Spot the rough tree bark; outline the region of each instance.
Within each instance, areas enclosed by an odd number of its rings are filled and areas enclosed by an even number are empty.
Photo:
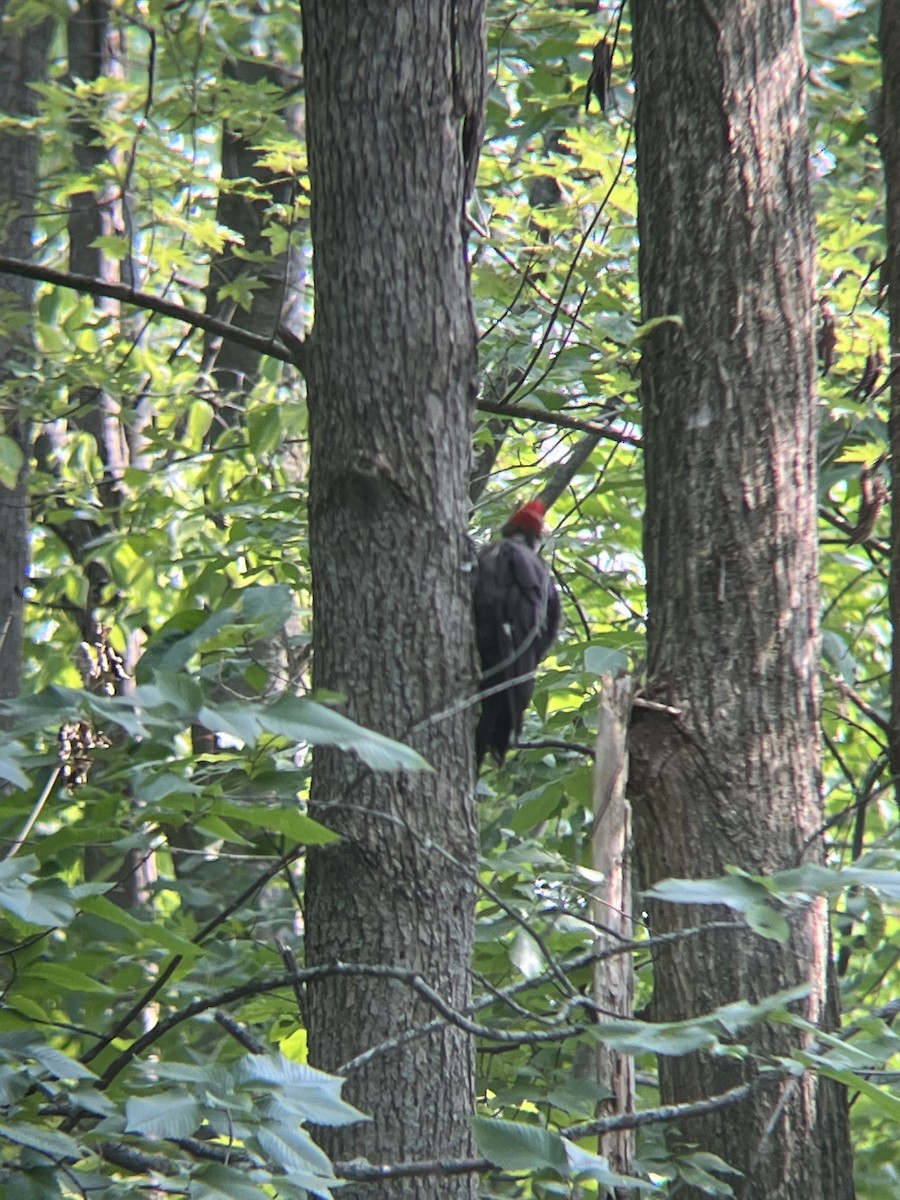
[[[314,682],[348,696],[347,712],[361,723],[414,745],[435,769],[430,773],[373,775],[348,755],[317,749],[313,783],[313,814],[344,836],[338,846],[310,853],[306,892],[306,954],[310,965],[338,960],[413,968],[458,1008],[468,1004],[476,851],[471,713],[453,707],[475,687],[471,618],[472,552],[467,536],[469,446],[476,354],[462,231],[464,114],[478,123],[483,31],[480,0],[306,0],[303,6],[316,315],[307,368],[311,439],[310,534],[314,611]],[[473,1106],[472,1048],[467,1036],[450,1027],[444,1032],[389,1046],[350,1074],[346,1094],[375,1120],[323,1138],[335,1159],[364,1155],[373,1162],[463,1157],[471,1151],[469,1119]],[[309,990],[310,1061],[332,1071],[361,1051],[390,1041],[434,1016],[401,986],[368,978],[327,980]],[[471,1197],[477,1181],[464,1177],[399,1180],[365,1190],[366,1197]]]
[[[26,469],[24,465],[14,488],[0,487],[0,698],[12,698],[19,693],[22,671],[22,650],[29,514],[26,483]],[[25,260],[31,258],[34,215],[37,205],[38,138],[0,132],[0,252]],[[6,27],[9,4],[0,0],[0,20],[4,26],[4,35],[0,40],[0,99],[4,111],[17,119],[34,116],[37,98],[33,85],[45,78],[47,49],[52,26],[47,20],[18,33]],[[32,353],[30,323],[0,337],[0,380],[6,376],[6,366],[29,359]],[[18,443],[27,461],[30,448],[26,414],[18,409],[16,399],[2,410],[3,432]],[[23,314],[32,311],[34,283],[11,275],[2,279],[2,290]]]
[[[659,696],[678,708],[678,719],[642,713],[632,726],[631,765],[639,864],[644,885],[668,877],[716,877],[730,863],[760,874],[820,859],[822,820],[818,731],[818,627],[812,227],[799,3],[768,0],[633,0],[642,319],[677,317],[648,336],[642,367],[647,498],[645,541],[649,618],[649,681]],[[852,1197],[844,1096],[830,1084],[808,1076],[754,1093],[749,1100],[680,1127],[683,1138],[715,1152],[744,1173],[735,1194],[754,1200]],[[834,1022],[826,984],[830,948],[825,906],[811,906],[794,920],[785,947],[738,929],[676,944],[655,955],[654,1018],[683,1019],[741,997],[754,1001],[791,985],[809,983],[809,998],[799,1008],[814,1024]],[[721,1092],[753,1076],[755,1068],[728,1057],[699,1054],[659,1060],[663,1101],[689,1100]],[[804,1041],[796,1031],[768,1025],[747,1035],[757,1062],[789,1054]],[[654,904],[650,919],[658,932],[710,920],[710,910]]]

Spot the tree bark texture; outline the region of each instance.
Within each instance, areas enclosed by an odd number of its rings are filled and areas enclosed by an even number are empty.
[[[882,62],[882,115],[879,141],[884,167],[886,194],[886,253],[882,277],[887,289],[891,378],[890,395],[890,446],[892,463],[891,542],[892,547],[889,592],[892,629],[892,709],[890,750],[895,780],[900,770],[900,552],[900,472],[896,464],[900,464],[900,379],[895,373],[900,363],[900,128],[893,114],[900,112],[900,9],[897,5],[881,4],[879,39]]]
[[[431,773],[371,773],[351,756],[322,749],[314,757],[313,813],[343,836],[339,845],[310,853],[306,889],[306,956],[309,964],[349,961],[411,967],[458,1008],[469,1003],[476,847],[472,716],[457,703],[475,691],[471,606],[473,554],[467,535],[467,490],[477,354],[462,230],[464,176],[459,71],[468,54],[479,59],[483,34],[480,4],[427,0],[305,0],[303,8],[316,313],[307,373],[311,438],[310,549],[313,578],[315,685],[345,694],[349,716],[417,748],[434,768]],[[372,1045],[384,1048],[348,1077],[347,1096],[375,1118],[371,1124],[327,1133],[324,1142],[335,1159],[364,1155],[374,1162],[457,1157],[471,1153],[469,1120],[473,1107],[473,1057],[469,1038],[454,1028],[399,1043],[405,1034],[436,1015],[398,984],[359,978],[327,981],[309,989],[310,1061],[332,1071]],[[366,1197],[473,1197],[476,1180],[465,1177],[400,1180],[365,1190]]]
[[[17,696],[21,685],[24,600],[28,559],[27,542],[29,521],[25,466],[13,488],[0,487],[0,699]],[[37,200],[38,138],[0,132],[0,252],[22,259],[32,258],[32,236]],[[0,42],[0,104],[6,113],[22,119],[35,115],[37,95],[33,86],[45,77],[47,49],[51,31],[50,22],[44,21],[17,34],[6,28]],[[0,364],[28,362],[32,355],[30,321],[15,333],[5,332],[0,337]],[[0,414],[3,432],[17,441],[27,462],[31,448],[27,417],[14,401]],[[19,277],[5,276],[0,284],[8,302],[12,298],[23,313],[32,312],[34,283]],[[6,22],[9,7],[7,0],[0,0],[0,21]],[[0,379],[7,373],[0,367]]]
[[[774,0],[633,0],[642,319],[672,318],[647,337],[642,365],[647,501],[645,540],[649,619],[648,675],[655,696],[678,708],[678,718],[641,711],[631,727],[631,777],[641,882],[720,875],[729,864],[760,874],[820,859],[822,818],[818,737],[818,627],[812,218],[799,4]],[[743,1173],[735,1193],[750,1200],[852,1196],[844,1096],[809,1074],[681,1127],[682,1138],[715,1152]],[[794,918],[785,947],[741,929],[687,940],[655,955],[654,1017],[660,1020],[684,1019],[741,997],[752,1000],[806,982],[811,994],[799,1008],[810,1021],[829,1025],[827,912],[815,904]],[[752,1076],[755,1068],[730,1057],[699,1054],[659,1060],[663,1102],[695,1099],[722,1091]],[[757,1063],[791,1053],[803,1040],[793,1030],[766,1025],[746,1034]],[[653,904],[650,912],[654,933],[723,916],[707,909]]]

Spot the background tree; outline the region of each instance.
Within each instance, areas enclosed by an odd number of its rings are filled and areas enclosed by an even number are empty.
[[[895,9],[886,4],[881,11],[879,43],[883,66],[882,97],[878,132],[885,170],[886,256],[883,271],[883,281],[889,302],[889,351],[891,428],[891,461],[900,463],[900,382],[895,371],[900,359],[900,142],[894,123],[885,116],[895,111],[900,101],[900,20]],[[893,660],[900,664],[900,555],[891,553],[890,597],[891,619],[894,633]],[[896,782],[900,757],[900,670],[894,670],[892,677],[891,756],[892,772]],[[900,504],[895,484],[892,494],[891,517],[891,547],[900,546]]]
[[[0,480],[0,565],[0,695],[11,698],[18,694],[21,676],[28,527],[28,493],[26,480],[30,434],[15,368],[23,375],[29,369],[31,353],[29,323],[34,288],[30,280],[4,279],[4,313],[0,347],[4,365],[0,379],[4,388],[3,415],[6,434],[2,442],[3,471]],[[2,233],[0,237],[0,250],[16,258],[30,259],[37,191],[38,149],[34,136],[23,136],[10,130],[0,135]],[[0,86],[13,120],[26,123],[35,115],[36,88],[46,71],[45,57],[51,26],[46,20],[27,32],[9,30],[0,47]],[[8,23],[8,5],[0,6],[0,22]]]
[[[645,887],[666,878],[719,877],[730,864],[759,875],[822,860],[818,712],[818,631],[813,246],[799,8],[776,3],[674,11],[636,2],[635,15],[640,263],[642,318],[660,323],[646,339],[641,370],[647,503],[645,531],[649,689],[674,712],[642,715],[633,730],[633,785],[638,804],[638,850]],[[741,1171],[743,1195],[758,1197],[847,1196],[851,1188],[845,1119],[827,1095],[832,1085],[807,1077],[760,1089],[743,1103],[685,1124],[682,1132]],[[790,934],[780,946],[740,926],[656,952],[653,1017],[662,1021],[682,1020],[713,1006],[805,985],[810,989],[801,1011],[810,1027],[833,1027],[834,1009],[827,995],[828,930],[824,906],[812,904],[792,916]],[[668,1101],[696,1100],[759,1077],[755,1065],[701,1052],[660,1061],[661,1095]],[[809,1033],[769,1027],[756,1034],[756,1054],[774,1061],[809,1042]],[[701,910],[655,903],[651,928],[663,932],[702,920]],[[710,155],[723,169],[711,174]]]

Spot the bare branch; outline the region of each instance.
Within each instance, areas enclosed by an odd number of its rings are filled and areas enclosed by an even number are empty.
[[[174,319],[248,347],[256,352],[296,366],[302,373],[305,343],[296,337],[289,348],[272,338],[264,338],[229,323],[122,284],[106,282],[95,278],[28,262],[0,254],[0,272],[32,279],[96,296],[109,298]]]
[[[342,1179],[357,1182],[372,1182],[390,1179],[438,1175],[445,1176],[473,1173],[483,1173],[492,1169],[493,1165],[489,1160],[483,1158],[458,1160],[427,1160],[389,1165],[377,1165],[356,1161],[334,1163],[335,1175]]]
[[[507,404],[489,401],[482,398],[477,403],[477,410],[513,419],[519,418],[557,427],[577,430],[616,442],[637,447],[642,447],[642,438],[636,435],[608,424],[601,424],[561,412],[552,413],[536,406],[521,404]]]

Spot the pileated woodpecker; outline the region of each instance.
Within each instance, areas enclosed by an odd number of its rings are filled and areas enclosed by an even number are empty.
[[[476,736],[476,753],[479,767],[488,750],[500,766],[513,738],[519,739],[525,710],[533,694],[535,669],[547,653],[556,636],[560,617],[560,601],[547,566],[537,553],[546,508],[543,502],[535,499],[516,510],[502,530],[502,540],[488,544],[479,553],[474,601],[477,643],[481,667],[481,691],[500,689],[483,698]]]

